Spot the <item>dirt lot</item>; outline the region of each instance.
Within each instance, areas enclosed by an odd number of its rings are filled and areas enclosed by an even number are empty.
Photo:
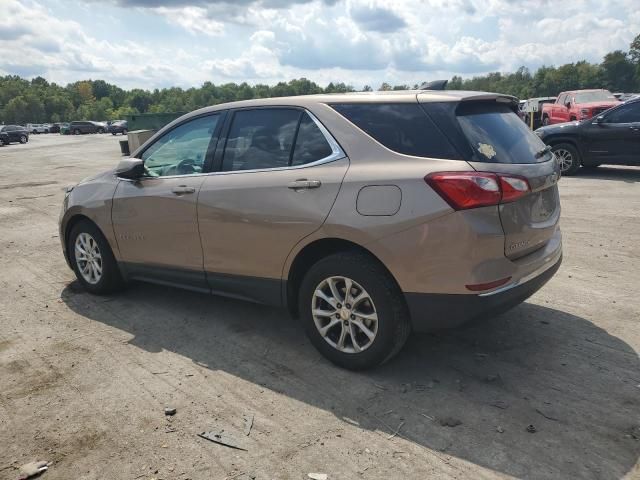
[[[17,479],[16,467],[31,460],[52,460],[46,479],[305,479],[309,472],[324,472],[329,479],[522,478],[595,479],[640,478],[640,294],[640,169],[600,168],[596,172],[561,180],[566,261],[554,279],[525,304],[500,317],[459,330],[429,335],[415,335],[399,357],[378,371],[350,373],[329,365],[308,343],[300,326],[281,310],[140,283],[111,298],[95,297],[80,291],[61,254],[56,224],[65,186],[114,165],[120,156],[116,138],[109,136],[62,137],[35,135],[27,145],[11,145],[0,150],[0,478]],[[219,428],[241,440],[248,451],[235,450],[198,438],[198,432]],[[243,436],[245,414],[255,416],[250,436]],[[163,407],[176,406],[177,415],[166,419]]]

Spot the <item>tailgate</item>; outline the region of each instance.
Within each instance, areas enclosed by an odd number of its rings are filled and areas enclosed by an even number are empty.
[[[524,165],[508,164],[491,164],[471,163],[476,170],[511,174],[525,177],[529,182],[532,192],[516,201],[499,205],[500,218],[505,235],[505,255],[511,259],[516,259],[543,247],[555,232],[560,216],[560,204],[557,183],[559,176],[557,162],[553,159],[541,164]]]
[[[511,259],[516,259],[543,247],[554,234],[560,217],[560,205],[557,184],[560,174],[558,163],[542,141],[528,129],[507,104],[495,102],[462,102],[456,112],[458,123],[473,153],[468,160],[472,167],[478,171],[506,174],[523,177],[528,181],[531,192],[518,200],[508,203],[501,203],[498,208],[505,237],[505,255]]]

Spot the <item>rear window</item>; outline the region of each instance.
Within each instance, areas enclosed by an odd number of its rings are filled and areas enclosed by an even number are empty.
[[[386,104],[371,104],[358,103],[354,104],[334,104],[330,106],[377,141],[386,147],[398,153],[415,156],[450,159],[461,159],[461,157],[441,131],[425,113],[421,106],[416,103]]]
[[[482,162],[523,164],[543,162],[551,159],[551,153],[544,151],[545,145],[507,105],[495,103],[474,102],[466,104],[462,102],[456,111],[457,119],[462,131],[474,153],[475,160]]]

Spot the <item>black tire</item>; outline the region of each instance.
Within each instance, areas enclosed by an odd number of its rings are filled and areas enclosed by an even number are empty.
[[[566,176],[570,176],[575,174],[580,168],[581,164],[581,159],[580,155],[578,151],[572,144],[566,143],[560,143],[552,146],[552,151],[558,158],[559,163],[560,159],[559,156],[563,155],[563,151],[569,153],[571,157],[571,162],[569,166],[563,166],[563,163],[561,161],[561,174]],[[565,157],[566,162],[567,157]]]
[[[67,244],[68,253],[71,264],[78,280],[85,290],[91,293],[101,295],[111,293],[121,289],[124,285],[124,283],[117,262],[107,241],[102,233],[95,224],[88,221],[79,221],[71,230]],[[85,279],[80,270],[79,262],[76,259],[75,243],[78,236],[84,233],[90,235],[96,242],[101,256],[102,274],[99,280],[95,283],[91,283]]]
[[[542,125],[544,126],[548,126],[550,123],[549,118],[548,116],[544,116],[542,120]]]
[[[115,136],[116,136],[116,132],[112,132],[112,135]]]
[[[570,116],[570,122],[578,121],[577,120],[577,118],[572,116],[571,118]]]
[[[0,140],[0,147],[6,146],[5,145],[5,143],[3,139],[1,137]]]
[[[387,361],[399,352],[405,343],[411,330],[408,310],[401,291],[384,267],[368,255],[355,251],[332,254],[319,261],[311,267],[303,279],[299,293],[299,312],[308,336],[312,344],[329,360],[340,367],[352,370],[361,370],[377,366]],[[316,327],[312,312],[312,304],[315,290],[324,280],[336,276],[345,276],[358,284],[366,291],[373,302],[377,316],[377,331],[370,345],[365,349],[356,353],[343,352],[328,343]],[[342,329],[342,323],[350,320],[344,320],[335,324]]]
[[[19,140],[21,144],[24,144],[28,142],[28,137],[25,135],[21,135]]]
[[[122,135],[126,135],[128,134],[128,130],[127,129],[123,129],[122,131]]]
[[[79,135],[81,133],[79,129],[75,129],[74,131],[73,129],[73,134],[75,135]]]
[[[102,134],[104,133],[104,129],[100,128],[100,130],[99,128],[97,132],[98,134]]]

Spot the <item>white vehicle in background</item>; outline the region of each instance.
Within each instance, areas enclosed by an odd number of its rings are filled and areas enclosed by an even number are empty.
[[[50,124],[27,124],[27,130],[32,134],[49,133],[50,128]]]

